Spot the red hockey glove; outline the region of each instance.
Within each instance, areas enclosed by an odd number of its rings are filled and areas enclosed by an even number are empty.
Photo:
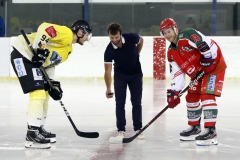
[[[167,92],[167,98],[168,106],[169,108],[173,108],[177,106],[180,102],[180,97],[179,99],[178,94],[181,92],[179,91],[174,91],[170,89],[168,89]]]
[[[200,60],[200,63],[202,66],[203,71],[207,74],[213,72],[216,67],[216,63],[215,59],[206,59],[204,58]]]

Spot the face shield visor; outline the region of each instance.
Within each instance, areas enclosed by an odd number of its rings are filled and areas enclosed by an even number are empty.
[[[83,29],[83,36],[86,35],[87,37],[88,42],[91,38],[92,36],[91,28],[89,29],[85,28],[87,27],[82,27]]]
[[[85,34],[87,37],[88,42],[91,38],[92,36],[92,33],[87,33]]]

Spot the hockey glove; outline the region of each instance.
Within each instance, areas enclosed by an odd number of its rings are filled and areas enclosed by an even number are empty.
[[[53,88],[49,86],[49,88],[48,92],[51,97],[55,100],[61,100],[63,91],[62,92],[61,86],[59,81],[51,81],[53,85]]]
[[[216,63],[215,59],[208,59],[202,58],[200,61],[200,63],[202,66],[203,71],[207,74],[213,72],[216,67]]]
[[[48,49],[43,49],[37,48],[36,54],[32,57],[32,63],[37,67],[41,67],[42,65],[45,61],[49,54],[50,53]]]
[[[167,91],[167,98],[168,106],[169,108],[173,108],[177,106],[180,102],[180,97],[179,99],[178,95],[180,92],[181,91],[176,91],[169,89]]]

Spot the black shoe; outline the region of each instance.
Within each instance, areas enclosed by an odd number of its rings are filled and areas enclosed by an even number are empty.
[[[190,126],[187,130],[183,130],[180,134],[180,140],[183,141],[194,141],[196,136],[198,136],[200,134],[201,130],[200,124],[197,125],[193,126]]]
[[[56,141],[56,134],[54,134],[45,130],[42,125],[39,129],[39,133],[45,137],[45,138],[50,140],[50,143],[55,143]]]
[[[45,139],[45,137],[38,133],[40,132],[37,130],[29,130],[27,131],[26,140],[25,147],[27,148],[31,148],[46,149],[51,148],[50,141],[51,140]]]
[[[217,135],[215,127],[208,127],[210,128],[205,128],[205,132],[201,134],[195,138],[196,142],[197,145],[202,146],[217,145],[218,143],[217,139]]]

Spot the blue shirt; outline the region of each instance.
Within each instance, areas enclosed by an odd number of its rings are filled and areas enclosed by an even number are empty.
[[[125,74],[133,74],[142,73],[141,66],[139,59],[139,56],[137,48],[137,44],[138,44],[140,40],[140,36],[137,34],[133,33],[129,33],[127,34],[122,34],[122,44],[123,42],[122,48],[114,48],[113,44],[110,42],[107,47],[104,54],[104,62],[107,63],[112,63],[114,60],[114,72],[119,72]]]

